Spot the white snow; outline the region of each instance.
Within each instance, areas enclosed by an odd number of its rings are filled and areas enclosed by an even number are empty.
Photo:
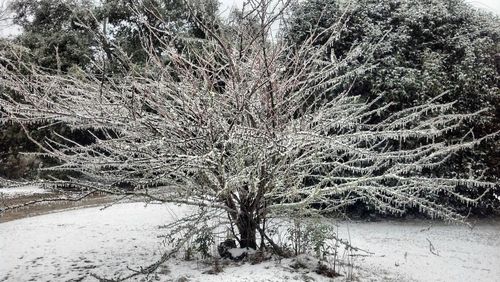
[[[230,248],[232,249],[228,249],[228,251],[234,259],[235,258],[239,257],[244,254],[250,254],[248,255],[255,254],[255,250],[254,249],[240,248]]]
[[[5,198],[11,198],[21,196],[25,196],[39,194],[45,194],[50,192],[38,186],[23,186],[21,187],[0,188],[0,198],[4,197]]]
[[[140,203],[127,203],[113,206],[103,210],[92,208],[68,211],[12,221],[0,224],[0,281],[66,281],[74,279],[80,281],[97,281],[89,273],[110,276],[129,274],[127,267],[137,269],[155,261],[167,247],[160,236],[165,234],[165,230],[158,227],[190,211],[192,207],[169,205],[145,205]],[[363,281],[495,281],[500,275],[500,242],[498,236],[500,229],[500,221],[483,221],[471,230],[464,226],[437,224],[429,228],[431,223],[427,221],[396,222],[391,221],[368,223],[340,223],[338,232],[342,238],[350,239],[353,245],[374,252],[374,256],[358,257],[354,260],[354,276]],[[290,268],[291,260],[271,260],[255,265],[247,263],[240,265],[232,264],[224,267],[224,271],[216,275],[203,274],[212,267],[199,261],[183,261],[181,256],[168,263],[159,276],[160,281],[170,281],[185,277],[192,281],[303,281],[311,278],[317,281],[331,281],[315,273],[295,272]],[[436,255],[430,252],[429,241],[434,245]],[[346,279],[340,276],[340,282]]]
[[[418,221],[397,221],[366,223],[342,224],[340,228],[340,234],[350,234],[352,245],[375,253],[375,255],[361,258],[357,260],[357,265],[362,268],[376,270],[396,280],[411,281],[499,281],[500,277],[500,222],[496,220],[483,220],[471,229],[463,225],[447,225],[438,222]]]

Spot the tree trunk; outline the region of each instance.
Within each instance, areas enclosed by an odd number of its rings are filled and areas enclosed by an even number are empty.
[[[256,237],[257,227],[257,223],[252,214],[245,211],[242,211],[239,215],[236,223],[238,230],[240,234],[240,248],[250,248],[257,249]]]

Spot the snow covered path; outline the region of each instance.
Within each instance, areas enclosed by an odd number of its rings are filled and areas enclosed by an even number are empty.
[[[0,281],[95,281],[88,273],[104,274],[108,276],[129,274],[127,267],[139,267],[155,261],[164,249],[160,236],[166,231],[157,227],[189,211],[188,207],[157,205],[145,206],[139,203],[118,204],[107,209],[91,208],[67,211],[13,221],[0,224]],[[350,237],[352,244],[375,253],[374,256],[355,258],[354,276],[363,281],[500,281],[500,221],[483,221],[471,230],[464,226],[448,226],[437,223],[429,228],[432,223],[425,221],[397,222],[391,221],[368,223],[340,223],[339,235],[346,239]],[[228,266],[218,275],[202,274],[211,267],[196,262],[176,260],[163,271],[162,281],[175,281],[182,276],[192,281],[314,281],[330,281],[315,274],[292,273],[286,261],[268,261],[258,265]],[[340,277],[340,282],[346,278]],[[434,249],[430,250],[431,243]]]

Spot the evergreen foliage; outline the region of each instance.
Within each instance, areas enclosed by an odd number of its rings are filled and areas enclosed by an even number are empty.
[[[295,6],[287,25],[286,34],[287,42],[300,46],[306,38],[315,35],[314,44],[321,45],[328,44],[330,51],[325,56],[333,61],[344,59],[353,47],[367,45],[376,45],[372,54],[361,54],[350,59],[349,69],[368,61],[375,63],[373,69],[351,79],[352,84],[343,83],[329,95],[349,89],[354,94],[373,100],[381,97],[375,107],[392,103],[393,111],[421,104],[429,99],[446,93],[442,99],[447,102],[454,101],[453,113],[464,114],[481,111],[479,116],[466,122],[456,130],[445,134],[442,140],[459,140],[465,135],[482,136],[500,131],[500,75],[495,66],[495,54],[500,51],[499,17],[476,10],[461,0],[419,0],[415,1],[395,0],[357,0],[353,1],[333,0],[310,0],[301,2]],[[441,169],[426,172],[432,174],[456,177],[457,172],[461,177],[478,176],[497,182],[500,174],[500,143],[497,137],[482,145],[473,152],[461,152],[453,155]],[[333,24],[344,27],[333,41],[327,42],[328,33],[323,31]],[[491,205],[499,205],[491,192],[483,206],[488,212]],[[483,191],[470,192],[472,196],[480,196]]]

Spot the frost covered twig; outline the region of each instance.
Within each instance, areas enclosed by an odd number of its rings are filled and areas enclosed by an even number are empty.
[[[431,241],[427,238],[425,239],[428,241],[429,245],[429,251],[434,255],[439,256],[439,253],[435,248]]]
[[[95,191],[89,191],[91,192],[84,193],[84,194],[71,197],[61,196],[63,197],[44,198],[33,200],[19,204],[2,207],[0,207],[0,214],[8,211],[22,208],[26,207],[43,203],[60,202],[79,202],[95,193]]]

